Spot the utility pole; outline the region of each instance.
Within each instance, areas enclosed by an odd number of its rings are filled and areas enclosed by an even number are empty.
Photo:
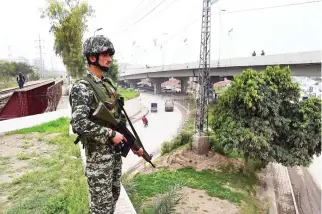
[[[51,69],[53,73],[53,77],[55,78],[55,72],[53,68],[53,61],[51,56]]]
[[[203,0],[202,19],[201,36],[200,51],[199,68],[197,98],[196,102],[197,106],[196,111],[195,130],[196,134],[193,141],[193,147],[197,149],[198,154],[202,154],[208,152],[209,145],[208,140],[208,108],[210,89],[210,79],[209,75],[210,69],[210,50],[211,48],[210,43],[211,21],[211,5],[218,1],[217,0],[213,1],[209,0]]]
[[[10,63],[11,61],[12,55],[10,50],[11,46],[8,46],[8,57]]]
[[[42,50],[43,45],[42,47],[41,42],[44,40],[41,40],[40,35],[39,33],[39,39],[35,41],[39,43],[38,44],[37,48],[39,49],[40,61],[40,76],[43,77],[44,77],[44,67],[45,69],[43,58],[43,54],[44,54]]]

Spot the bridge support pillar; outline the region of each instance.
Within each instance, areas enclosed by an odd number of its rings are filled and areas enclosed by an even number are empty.
[[[130,88],[135,88],[137,86],[137,82],[138,83],[142,80],[138,79],[133,79],[129,80],[126,80],[124,81],[130,85]]]
[[[154,94],[157,95],[155,94],[160,94],[161,92],[161,83],[163,82],[163,78],[151,78],[149,79],[152,84],[153,84],[154,88]]]
[[[195,94],[197,89],[198,81],[198,77],[197,76],[195,77],[189,77],[190,87],[190,89],[188,89],[194,93],[192,94]]]
[[[181,84],[181,93],[187,93],[188,84],[189,78],[190,77],[182,77],[178,78],[175,78],[179,80],[180,80]]]

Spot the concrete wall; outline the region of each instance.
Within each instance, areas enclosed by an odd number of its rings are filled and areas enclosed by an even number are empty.
[[[61,117],[69,117],[71,116],[71,112],[70,107],[67,109],[51,112],[40,114],[29,116],[18,118],[8,120],[0,121],[0,133],[2,133],[21,129],[30,127],[41,124],[47,122],[52,121]],[[141,100],[140,96],[136,98],[125,102],[125,109],[127,112],[129,117],[131,117],[136,114],[140,112],[141,108]]]

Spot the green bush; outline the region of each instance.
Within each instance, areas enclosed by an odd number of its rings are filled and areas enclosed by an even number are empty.
[[[163,155],[169,153],[171,150],[172,152],[172,143],[170,141],[166,141],[162,144],[161,151],[161,155]]]
[[[216,139],[216,135],[215,134],[209,137],[209,142],[210,146],[213,151],[222,155],[229,155],[227,154],[231,151],[227,151],[227,149],[225,149],[223,145]]]
[[[235,149],[228,148],[226,147],[217,139],[215,134],[212,134],[209,138],[209,142],[211,149],[215,152],[219,154],[224,155],[230,158],[243,158],[243,154]]]
[[[168,153],[180,147],[189,143],[192,143],[192,138],[193,132],[184,130],[179,133],[171,142],[167,141],[162,144],[161,151],[161,155],[167,154]]]

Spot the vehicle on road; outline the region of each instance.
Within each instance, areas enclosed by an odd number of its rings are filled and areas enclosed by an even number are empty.
[[[165,103],[165,110],[166,112],[171,111],[171,113],[174,109],[174,102],[170,100],[167,100]]]
[[[146,90],[142,88],[138,88],[137,91],[140,92],[146,92]]]
[[[158,108],[157,103],[151,103],[151,112],[157,112],[158,110]]]

